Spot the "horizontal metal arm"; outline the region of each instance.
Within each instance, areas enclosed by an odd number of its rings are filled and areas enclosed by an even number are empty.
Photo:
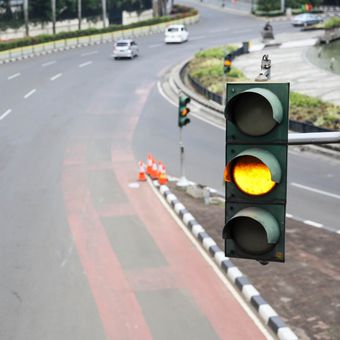
[[[340,143],[340,131],[336,132],[326,132],[304,133],[289,133],[288,136],[288,144],[291,145],[315,144],[321,144]]]

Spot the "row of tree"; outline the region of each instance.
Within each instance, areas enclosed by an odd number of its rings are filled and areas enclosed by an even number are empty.
[[[107,19],[110,23],[120,23],[121,19],[121,14],[123,10],[130,11],[141,11],[152,8],[152,0],[22,0],[21,4],[13,6],[13,0],[0,0],[0,20],[5,21],[35,21],[44,22],[76,18],[92,18],[102,16]],[[157,0],[161,3],[166,3],[166,0]]]

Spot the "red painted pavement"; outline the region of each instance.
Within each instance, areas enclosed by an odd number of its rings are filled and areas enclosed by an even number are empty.
[[[221,339],[262,339],[264,336],[187,237],[172,218],[153,192],[148,183],[142,183],[138,189],[129,188],[127,184],[136,181],[138,161],[134,159],[131,149],[131,139],[142,108],[151,89],[150,84],[141,91],[135,93],[136,103],[126,111],[135,113],[125,117],[121,123],[125,133],[119,137],[125,142],[123,147],[117,147],[117,143],[112,143],[112,162],[103,162],[93,165],[86,164],[86,151],[90,141],[90,137],[75,136],[65,155],[63,181],[65,203],[68,215],[68,221],[81,262],[85,272],[108,339],[152,339],[151,333],[135,295],[135,291],[174,288],[181,288],[189,293]],[[100,216],[118,216],[136,215],[143,223],[169,265],[168,266],[124,272],[110,243],[100,220]],[[128,198],[128,203],[111,204],[98,211],[94,208],[88,182],[88,173],[110,168],[114,173],[120,186]]]

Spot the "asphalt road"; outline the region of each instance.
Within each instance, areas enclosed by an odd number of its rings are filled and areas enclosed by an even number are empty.
[[[103,218],[121,211],[130,211],[128,206],[119,203],[128,193],[112,190],[121,186],[118,179],[106,170],[111,167],[111,160],[131,166],[151,152],[165,163],[170,174],[178,175],[178,147],[177,110],[158,93],[157,82],[167,69],[203,48],[226,43],[242,41],[257,37],[263,22],[246,15],[231,15],[225,12],[202,8],[201,22],[190,28],[190,40],[187,44],[164,46],[162,33],[138,39],[142,53],[137,59],[130,61],[114,61],[110,58],[111,48],[110,44],[84,48],[35,58],[1,66],[0,85],[0,180],[2,191],[0,202],[1,233],[0,244],[1,307],[0,316],[0,337],[8,339],[101,339],[114,331],[107,318],[115,313],[109,305],[116,300],[109,288],[108,297],[101,296],[100,284],[105,283],[109,287],[112,280],[104,258],[113,259],[94,210]],[[194,119],[186,130],[184,138],[187,155],[187,176],[191,179],[217,188],[221,185],[224,159],[224,135],[222,131]],[[305,185],[314,184],[304,177],[306,158],[296,157],[294,164],[301,167],[300,176],[293,180]],[[146,297],[141,295],[138,300],[148,314],[164,297],[157,297],[150,306]],[[333,171],[328,171],[328,188],[339,191]],[[318,163],[313,177],[321,173],[332,161],[325,160]],[[279,23],[273,28],[279,31],[293,30],[287,23]],[[322,195],[322,208],[334,201]],[[125,179],[124,172],[116,164],[115,173]],[[311,207],[310,203],[299,199],[299,204]],[[315,193],[302,191],[310,199]],[[118,275],[122,273],[113,270],[111,261],[108,267]],[[90,194],[92,198],[93,206],[87,201]],[[182,302],[182,296],[174,295]],[[205,330],[211,331],[208,325]]]

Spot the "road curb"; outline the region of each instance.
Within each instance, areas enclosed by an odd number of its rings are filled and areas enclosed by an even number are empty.
[[[188,96],[203,107],[210,109],[209,114],[213,116],[218,116],[223,117],[224,107],[223,105],[217,103],[207,99],[203,96],[191,89],[183,82],[181,78],[181,74],[182,70],[186,65],[192,58],[190,58],[172,68],[169,76],[172,80],[174,84],[178,89],[178,92],[181,92]],[[326,147],[314,145],[310,145],[306,144],[301,147],[303,151],[304,150],[324,155],[336,159],[340,159],[340,153],[339,151],[326,146]],[[281,46],[283,43],[268,43],[263,45],[259,50],[264,50],[269,47],[276,46]]]
[[[293,340],[298,339],[294,332],[289,328],[276,312],[260,294],[239,269],[232,262],[229,258],[225,257],[224,253],[215,242],[193,216],[170,190],[168,186],[162,185],[157,181],[152,181],[152,185],[160,192],[166,202],[181,220],[205,250],[219,267],[229,280],[237,289],[242,295],[245,300],[251,305],[265,325],[267,325],[272,332],[281,340]]]
[[[74,44],[70,44],[70,42],[75,41],[75,38],[61,39],[65,44],[61,47],[55,47],[56,40],[51,42],[11,49],[10,50],[0,51],[0,65],[18,61],[24,59],[36,57],[42,55],[58,52],[62,52],[71,49],[108,43],[112,43],[115,39],[131,37],[133,38],[164,32],[165,27],[171,24],[179,23],[189,25],[196,23],[200,20],[200,15],[198,14],[192,16],[179,19],[175,19],[170,21],[149,26],[145,26],[124,30],[99,34],[89,35],[91,36],[81,37],[81,39],[87,38],[87,41],[81,42],[79,40]],[[22,52],[17,56],[12,56],[18,49]],[[53,48],[45,50],[45,45],[53,45]],[[30,48],[31,50],[24,54],[23,51]],[[5,58],[1,58],[1,56],[6,54],[9,56]],[[98,40],[91,40],[95,37],[100,37]]]

